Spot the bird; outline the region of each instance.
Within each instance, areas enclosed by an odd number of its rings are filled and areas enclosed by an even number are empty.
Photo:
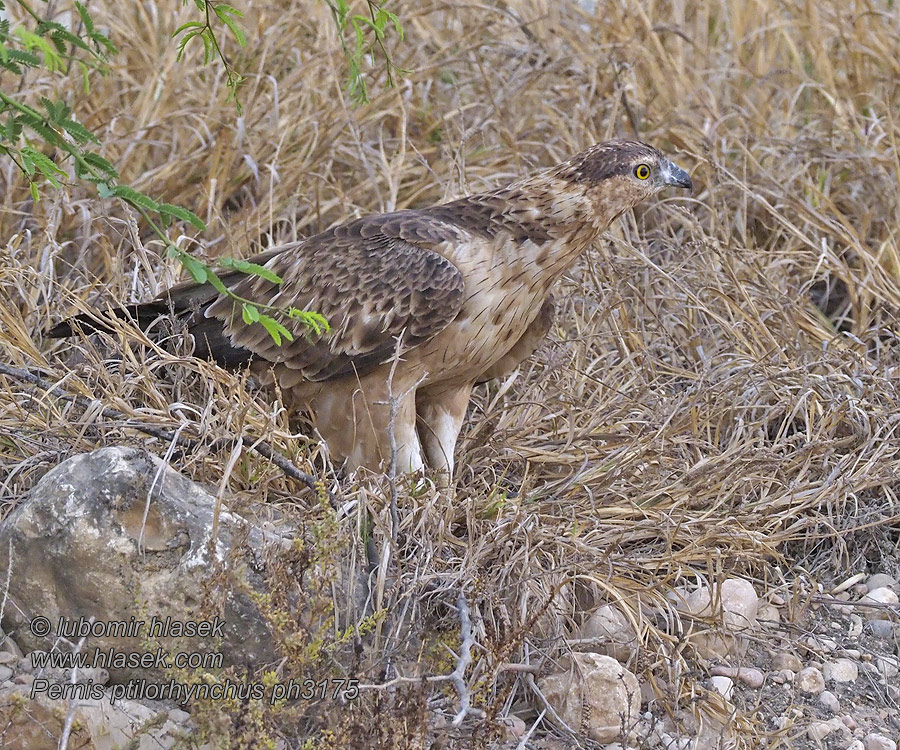
[[[248,260],[271,271],[263,276],[225,268],[217,274],[231,296],[207,283],[186,282],[170,288],[151,301],[117,309],[145,329],[161,316],[170,316],[193,337],[195,356],[207,358],[228,369],[249,366],[262,386],[278,386],[290,408],[308,413],[333,462],[349,473],[360,470],[414,472],[431,471],[448,483],[453,474],[455,449],[475,384],[510,373],[537,349],[551,327],[554,306],[551,289],[555,282],[617,217],[667,187],[692,189],[691,177],[650,144],[632,140],[611,140],[594,145],[562,163],[502,187],[432,206],[372,215],[342,223],[313,236],[272,248]],[[303,322],[287,317],[281,321],[293,337],[277,342],[262,324],[244,321],[238,298],[273,309],[297,308],[320,313],[330,325],[321,335],[311,334]],[[66,337],[79,328],[98,331],[100,314],[81,314],[48,330],[50,337]]]

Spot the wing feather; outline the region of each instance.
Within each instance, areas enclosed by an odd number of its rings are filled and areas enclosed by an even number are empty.
[[[247,357],[265,360],[299,371],[305,380],[320,381],[356,372],[360,375],[393,357],[400,335],[404,352],[437,334],[457,316],[463,301],[464,280],[458,268],[435,250],[465,238],[458,228],[424,212],[404,211],[371,217],[340,226],[276,252],[267,251],[264,265],[282,278],[280,286],[257,276],[229,277],[229,288],[236,294],[257,304],[281,308],[294,307],[323,314],[332,330],[321,337],[311,336],[299,320],[282,320],[295,339],[278,346],[260,324],[246,325],[231,297],[216,295],[205,309],[198,310],[188,328],[203,329],[207,350],[221,349],[225,341],[214,341],[209,329],[220,326],[219,338],[226,337],[231,348],[249,353]],[[185,288],[185,296],[195,302],[202,296],[196,289]]]

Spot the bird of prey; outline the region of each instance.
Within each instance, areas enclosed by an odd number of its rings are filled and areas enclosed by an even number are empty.
[[[250,366],[264,384],[277,383],[295,407],[309,412],[333,459],[350,471],[363,467],[383,471],[393,454],[398,471],[416,472],[427,467],[452,477],[455,447],[474,384],[508,373],[533,352],[549,329],[553,306],[549,293],[554,282],[619,215],[668,186],[692,189],[690,176],[651,146],[635,141],[617,140],[597,144],[558,166],[500,188],[435,206],[371,216],[341,224],[309,238],[279,246],[250,259],[277,274],[283,283],[224,269],[219,277],[238,297],[266,306],[317,311],[331,324],[328,333],[311,337],[300,321],[284,320],[294,339],[277,344],[260,323],[246,324],[237,301],[206,284],[181,284],[162,293],[156,300],[128,308],[139,324],[145,326],[162,314],[173,314],[194,338],[196,356],[207,357],[226,367]],[[57,337],[72,334],[68,321],[48,332]]]

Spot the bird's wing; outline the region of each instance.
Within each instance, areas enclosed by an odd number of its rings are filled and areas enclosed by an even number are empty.
[[[463,301],[464,280],[458,268],[436,250],[466,239],[459,228],[415,210],[360,219],[254,259],[282,278],[280,285],[258,276],[244,276],[229,285],[234,294],[256,304],[285,309],[291,307],[322,314],[332,329],[322,336],[311,335],[299,319],[279,318],[293,336],[293,341],[283,340],[280,347],[260,323],[248,325],[243,321],[240,302],[220,294],[205,308],[195,313],[188,325],[197,340],[198,353],[206,353],[221,361],[255,358],[270,361],[300,372],[305,380],[319,381],[356,372],[360,375],[395,356],[398,337],[402,337],[401,353],[438,334],[457,316]],[[188,299],[193,291],[186,287],[180,293]]]

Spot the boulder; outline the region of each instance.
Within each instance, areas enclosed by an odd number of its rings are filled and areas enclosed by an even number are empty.
[[[224,666],[261,666],[275,659],[270,630],[247,591],[260,590],[266,545],[289,543],[220,507],[216,538],[212,540],[216,499],[199,485],[186,479],[156,457],[135,447],[108,447],[68,459],[48,472],[0,526],[0,580],[9,576],[8,600],[2,626],[25,651],[60,649],[57,634],[65,630],[69,651],[86,630],[89,634],[82,646],[83,653],[131,654],[155,652],[155,647],[212,655],[221,654]],[[105,666],[113,683],[160,674],[146,665]],[[169,618],[168,636],[155,637],[152,649],[147,640],[154,619],[161,624]],[[195,623],[206,632],[191,638],[177,632],[175,623]],[[201,618],[200,612],[216,611],[218,619]]]

